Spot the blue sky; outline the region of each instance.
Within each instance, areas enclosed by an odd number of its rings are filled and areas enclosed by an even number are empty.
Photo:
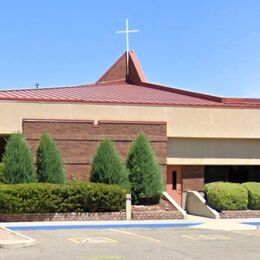
[[[129,18],[130,27],[140,29],[139,33],[130,36],[130,47],[136,52],[148,81],[155,82],[190,90],[226,96],[251,97],[260,97],[260,0],[220,0],[216,1],[202,0],[177,1],[173,0],[158,0],[105,1],[97,0],[93,1],[81,0],[28,0],[24,1],[16,0],[8,1],[0,0],[0,89],[32,88],[35,82],[40,81],[41,87],[71,85],[94,82],[125,50],[125,43],[124,36],[115,34],[116,30],[123,29],[125,17]]]

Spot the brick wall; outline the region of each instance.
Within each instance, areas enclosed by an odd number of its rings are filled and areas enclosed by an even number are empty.
[[[39,221],[87,221],[124,220],[126,219],[126,212],[101,212],[93,213],[85,212],[83,213],[31,213],[9,214],[0,214],[0,222],[29,222],[34,221],[32,222]],[[183,218],[182,214],[178,211],[143,211],[141,212],[132,212],[132,219],[135,220],[163,219],[181,219]]]
[[[165,219],[183,219],[183,215],[178,211],[141,211],[137,211],[132,213],[132,219],[135,220],[140,220]]]
[[[39,221],[84,221],[105,220],[125,220],[126,218],[126,213],[124,212],[99,212],[95,213],[31,213],[9,214],[0,214],[0,221],[3,222],[29,222],[34,221],[32,222]]]
[[[241,218],[260,218],[260,210],[234,210],[230,211],[224,211],[220,212],[220,218],[224,219]]]
[[[88,180],[90,172],[90,165],[93,154],[101,139],[108,138],[114,141],[119,152],[123,159],[126,159],[127,154],[131,143],[140,132],[147,134],[151,142],[156,155],[163,169],[163,178],[165,178],[167,147],[166,124],[163,122],[133,122],[111,121],[99,121],[96,126],[93,121],[53,120],[23,120],[23,131],[24,135],[32,149],[33,154],[35,158],[37,147],[41,133],[45,131],[49,133],[54,139],[62,155],[64,163],[66,175],[68,179],[76,178],[82,180]]]
[[[198,191],[203,191],[204,189],[204,166],[188,166],[188,165],[182,167],[183,175],[183,191],[193,190]]]

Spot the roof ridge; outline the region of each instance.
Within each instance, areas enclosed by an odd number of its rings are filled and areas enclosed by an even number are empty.
[[[129,83],[134,84],[139,84],[139,86],[160,90],[172,93],[180,94],[192,97],[203,99],[215,102],[222,103],[223,101],[222,97],[196,92],[181,89],[168,86],[150,82],[139,82],[129,81]]]
[[[78,88],[87,87],[96,86],[96,84],[94,83],[91,83],[87,84],[78,85],[70,86],[61,86],[51,87],[35,88],[19,89],[0,90],[0,92],[13,92],[20,91],[18,92],[22,91],[20,92],[27,91],[33,91],[31,90],[36,91],[44,90],[61,89],[74,88]]]

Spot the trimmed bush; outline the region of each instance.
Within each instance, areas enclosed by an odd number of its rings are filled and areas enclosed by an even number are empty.
[[[122,210],[125,206],[125,197],[126,191],[123,189],[115,185],[110,185],[89,183],[74,182],[67,184],[44,184],[40,183],[26,184],[9,184],[11,185],[4,184],[0,185],[0,213],[44,213],[67,212],[109,212]]]
[[[125,166],[119,156],[116,150],[112,141],[106,139],[101,141],[94,155],[91,167],[91,178],[90,178],[92,182],[101,183],[112,184],[116,184],[127,189],[129,188],[128,174]]]
[[[245,210],[247,209],[248,201],[248,193],[246,189],[241,185],[236,183],[214,182],[215,183],[210,183],[205,185],[205,192],[208,204],[213,208],[219,211],[224,210]]]
[[[4,182],[4,164],[2,163],[0,163],[0,183]]]
[[[260,210],[260,183],[258,182],[249,182],[241,184],[247,189],[248,193],[248,197],[249,201],[248,208],[252,210]]]
[[[128,156],[127,163],[127,167],[129,171],[129,179],[131,186],[131,191],[133,204],[154,204],[159,203],[162,190],[162,182],[160,165],[157,161],[148,138],[144,134],[140,134],[132,144]]]
[[[48,183],[65,183],[65,180],[63,164],[61,156],[59,151],[56,146],[55,142],[53,140],[47,133],[43,133],[41,136],[39,145],[37,151],[37,170],[38,180],[39,182]]]
[[[9,139],[7,143],[5,148],[5,152],[3,156],[3,162],[5,166],[4,169],[4,182],[9,183],[27,183],[36,181],[36,176],[34,167],[32,157],[31,151],[27,143],[22,134],[16,133],[18,134],[12,134]]]

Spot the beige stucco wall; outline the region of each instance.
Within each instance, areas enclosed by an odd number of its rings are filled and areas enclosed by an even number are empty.
[[[47,103],[32,103],[20,102],[0,101],[0,134],[9,133],[17,131],[21,131],[22,124],[21,123],[23,118],[70,119],[103,120],[124,120],[163,121],[167,121],[167,135],[170,137],[183,137],[237,138],[260,138],[260,109],[244,109],[189,107],[173,107],[130,105],[111,105],[91,104]]]
[[[168,138],[168,155],[167,162],[168,164],[197,165],[260,165],[260,139],[234,139],[198,138]]]

